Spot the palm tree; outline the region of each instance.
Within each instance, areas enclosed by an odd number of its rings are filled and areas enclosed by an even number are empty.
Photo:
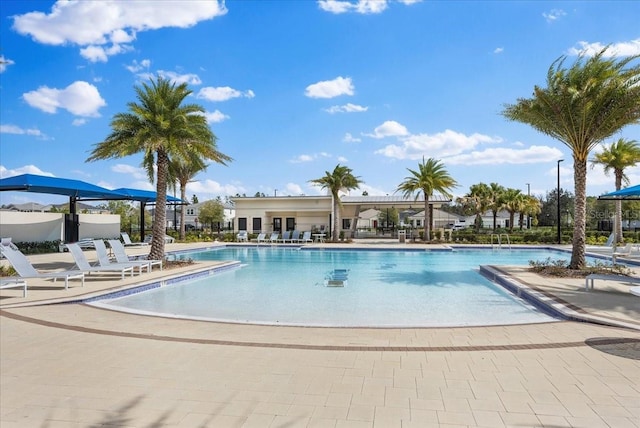
[[[328,189],[332,196],[333,227],[332,232],[332,241],[337,243],[339,235],[339,216],[342,205],[339,195],[339,191],[348,191],[359,188],[360,185],[363,184],[359,177],[354,176],[351,169],[345,166],[339,164],[334,168],[333,172],[325,171],[325,176],[308,181],[311,183],[319,186],[323,189]]]
[[[202,158],[195,156],[186,163],[177,159],[171,159],[169,166],[169,186],[174,189],[178,185],[180,193],[180,198],[182,201],[186,201],[186,186],[193,178],[198,173],[206,170],[207,165]],[[180,239],[184,240],[186,235],[185,222],[186,213],[184,207],[182,208],[180,215]]]
[[[222,163],[229,157],[221,158],[216,146],[216,138],[207,123],[204,113],[204,108],[196,104],[182,104],[192,92],[185,83],[178,85],[160,77],[156,80],[135,87],[137,102],[127,103],[129,112],[116,114],[110,124],[112,131],[103,142],[97,143],[87,161],[118,158],[143,152],[143,164],[150,178],[154,176],[154,165],[156,169],[156,195],[155,215],[153,226],[153,238],[149,258],[154,259],[164,258],[167,186],[168,182],[168,167],[171,159],[189,160],[198,157]]]
[[[621,138],[616,142],[612,143],[609,147],[605,147],[602,152],[596,154],[591,163],[592,168],[598,165],[604,166],[604,171],[607,176],[613,170],[615,179],[615,190],[620,190],[623,183],[627,185],[631,182],[624,172],[625,168],[635,166],[640,160],[640,147],[635,140],[628,140]],[[615,200],[615,228],[616,242],[623,242],[622,225],[622,200]]]
[[[449,174],[440,161],[430,158],[426,160],[423,157],[423,161],[418,166],[418,170],[407,169],[410,173],[398,187],[396,191],[401,191],[405,198],[415,194],[415,200],[422,193],[424,197],[424,210],[425,214],[424,231],[424,237],[425,241],[430,241],[431,220],[429,210],[429,201],[434,192],[439,192],[451,198],[450,190],[457,187],[457,183]]]
[[[509,212],[509,229],[511,233],[513,230],[515,215],[515,213],[521,213],[524,211],[524,207],[526,195],[522,194],[520,190],[512,188],[506,188],[502,196],[503,208]],[[520,217],[522,227],[522,214]]]
[[[482,214],[487,211],[490,203],[490,190],[488,185],[484,183],[481,183],[470,186],[470,191],[465,196],[458,198],[458,202],[463,205],[465,210],[476,216],[474,223],[476,233],[478,232],[482,224]]]
[[[579,56],[570,68],[564,69],[565,56],[558,58],[550,67],[547,74],[547,88],[535,86],[532,98],[521,98],[514,104],[507,104],[502,113],[507,119],[528,124],[535,129],[560,141],[571,149],[573,157],[575,192],[574,228],[571,260],[568,268],[581,270],[585,265],[586,215],[586,185],[587,161],[590,151],[598,144],[618,132],[627,125],[640,122],[640,65],[629,66],[630,62],[640,58],[640,54],[619,60],[614,57],[605,57],[606,48],[587,60],[583,55]]]
[[[492,211],[493,225],[493,231],[495,231],[497,227],[497,218],[498,212],[504,208],[504,203],[503,199],[506,189],[502,186],[497,183],[490,183],[489,188],[489,192],[488,196],[489,200],[488,208]]]
[[[534,217],[538,215],[541,211],[541,203],[539,199],[534,196],[527,195],[523,195],[522,211],[520,211],[520,228],[522,231],[524,223],[526,223],[528,228],[530,226],[529,221],[530,217]],[[525,216],[527,217],[527,222],[523,221]],[[535,221],[537,225],[537,220],[535,220]]]

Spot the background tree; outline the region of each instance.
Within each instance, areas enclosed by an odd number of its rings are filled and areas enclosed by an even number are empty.
[[[624,170],[627,168],[635,166],[640,160],[640,148],[635,140],[627,140],[620,138],[609,146],[603,148],[602,152],[596,154],[591,162],[592,168],[598,165],[602,166],[606,175],[613,171],[615,180],[615,190],[620,190],[623,183],[629,185],[629,179]],[[623,242],[622,223],[622,201],[618,199],[615,203],[615,228],[616,242]]]
[[[493,225],[492,226],[494,232],[497,227],[497,216],[500,210],[504,209],[504,194],[506,190],[503,186],[496,183],[491,183],[488,187],[489,192],[487,196],[488,196],[488,207],[492,212]]]
[[[429,208],[430,199],[436,191],[448,197],[451,197],[450,190],[457,187],[457,183],[449,174],[442,163],[436,159],[430,158],[426,160],[423,157],[423,161],[418,166],[418,170],[407,169],[410,173],[398,187],[396,191],[402,192],[405,198],[415,195],[416,201],[421,193],[424,197],[424,210],[425,214],[424,231],[424,239],[430,242],[431,218]]]
[[[520,190],[512,188],[507,188],[503,193],[502,198],[503,206],[506,211],[509,212],[509,229],[511,232],[513,231],[515,216],[516,213],[523,213],[525,205],[526,195],[522,194]],[[522,214],[520,217],[520,224],[522,228]]]
[[[479,183],[474,185],[470,186],[470,191],[464,196],[457,199],[457,202],[464,207],[465,214],[470,215],[475,215],[474,227],[477,234],[482,226],[482,215],[489,209],[490,199],[490,190],[488,185],[484,183]]]
[[[191,203],[194,204],[198,204],[199,202],[197,195],[193,194],[195,195],[192,195]]]
[[[139,153],[143,154],[143,164],[151,181],[156,174],[156,189],[155,216],[153,224],[153,236],[149,259],[164,259],[166,216],[166,207],[169,161],[173,158],[183,160],[199,157],[219,162],[220,154],[217,149],[215,136],[209,127],[204,115],[205,109],[200,105],[183,103],[192,92],[185,83],[177,85],[161,77],[156,79],[135,87],[137,102],[127,103],[129,112],[116,114],[110,124],[112,131],[104,141],[96,144],[88,161],[119,158]]]
[[[387,227],[392,224],[399,224],[399,214],[396,208],[393,207],[389,209],[380,209],[380,214],[379,212],[378,218],[379,222]]]
[[[640,65],[629,65],[640,57],[636,55],[621,59],[605,56],[606,48],[587,60],[583,55],[579,56],[571,67],[564,69],[565,56],[560,57],[548,69],[546,81],[547,87],[535,86],[532,98],[519,98],[515,104],[507,104],[502,113],[509,120],[525,123],[542,133],[560,141],[572,151],[576,202],[574,216],[574,229],[572,245],[572,253],[569,269],[582,269],[585,265],[586,213],[586,185],[587,161],[590,151],[598,144],[618,132],[627,125],[640,123]]]
[[[203,225],[208,224],[211,230],[211,234],[213,237],[214,227],[217,224],[222,224],[224,221],[224,208],[222,204],[218,201],[210,200],[203,203],[199,211],[199,218]]]
[[[332,213],[333,218],[332,241],[337,243],[339,236],[339,220],[342,204],[339,195],[339,191],[348,191],[356,189],[363,183],[359,177],[354,176],[351,169],[345,166],[338,164],[332,172],[325,171],[325,176],[308,181],[311,183],[319,186],[323,189],[328,189],[332,196]]]

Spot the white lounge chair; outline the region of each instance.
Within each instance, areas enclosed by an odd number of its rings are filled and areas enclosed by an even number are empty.
[[[104,266],[92,266],[86,258],[81,248],[76,243],[68,243],[67,247],[72,255],[79,270],[88,274],[92,272],[108,273],[109,272],[121,272],[121,279],[124,279],[126,271],[131,272],[132,277],[134,274],[134,266],[127,266],[115,265],[103,267]]]
[[[21,278],[32,278],[53,279],[55,283],[57,278],[64,278],[65,282],[65,289],[68,289],[68,283],[69,279],[81,279],[82,285],[84,287],[84,272],[76,270],[47,272],[38,272],[29,261],[27,257],[19,250],[15,250],[5,246],[0,246],[0,251],[3,255],[10,263]],[[81,253],[83,251],[78,248]]]
[[[312,238],[311,237],[311,233],[310,231],[306,231],[302,234],[304,235],[298,240],[298,242],[303,243],[313,242]]]
[[[633,286],[635,287],[631,287],[629,290],[631,293],[637,296],[640,296],[640,286]]]
[[[640,278],[625,276],[626,275],[608,274],[591,274],[586,277],[585,282],[585,291],[592,290],[594,289],[594,280],[598,279],[600,280],[617,281],[622,283],[626,283],[635,284],[640,283]]]
[[[138,268],[138,274],[142,274],[143,268],[146,268],[149,273],[151,268],[149,262],[142,262],[144,263],[130,261],[122,262],[111,262],[109,254],[107,248],[103,240],[94,240],[94,244],[99,265],[102,267],[124,266],[131,266],[134,268]]]
[[[283,231],[282,237],[279,241],[283,243],[287,243],[286,242],[291,240],[291,231],[285,231],[284,233]]]
[[[23,297],[27,297],[27,282],[20,278],[16,277],[5,277],[0,279],[0,289],[21,288],[23,289]]]
[[[165,241],[165,243],[173,243],[176,241],[175,240],[172,236],[168,235],[165,235],[164,239]],[[147,245],[151,244],[153,237],[153,235],[147,235],[146,237],[145,235],[144,243],[148,244]]]
[[[257,242],[255,243],[259,244],[266,241],[266,233],[259,233],[257,237],[257,238],[252,239],[252,242]]]
[[[159,266],[161,271],[163,266],[163,260],[151,260],[147,259],[135,260],[130,260],[128,255],[126,254],[126,250],[123,244],[117,239],[108,240],[110,247],[115,258],[118,263],[134,262],[145,263],[149,265],[148,271],[151,271],[154,265]]]
[[[239,242],[247,242],[248,240],[248,234],[246,230],[242,231],[238,231],[240,232],[237,234],[236,240]]]
[[[291,235],[290,242],[298,242],[300,239],[300,231],[296,230],[294,230]]]
[[[132,242],[129,235],[125,232],[121,232],[122,241],[124,246],[147,246],[150,245],[146,242]]]
[[[278,242],[279,234],[278,232],[273,232],[270,236],[266,241],[270,243],[276,243]]]

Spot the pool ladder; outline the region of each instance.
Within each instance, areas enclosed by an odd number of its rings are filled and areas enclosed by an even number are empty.
[[[507,244],[510,251],[511,249],[511,245],[509,235],[505,233],[500,233],[502,234],[491,234],[491,243],[492,249],[501,249],[502,247],[503,241],[502,243],[503,237],[506,238],[506,246]],[[495,245],[494,243],[494,237],[496,241]]]

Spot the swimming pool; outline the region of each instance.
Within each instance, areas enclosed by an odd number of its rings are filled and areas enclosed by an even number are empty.
[[[491,325],[548,322],[555,320],[477,273],[480,264],[527,265],[530,260],[567,259],[570,254],[544,249],[530,249],[493,251],[485,249],[446,251],[325,250],[266,247],[227,247],[219,249],[182,254],[176,257],[196,260],[240,260],[241,267],[218,274],[99,303],[104,306],[121,310],[175,317],[246,323],[315,326],[372,327],[411,327]],[[326,287],[326,276],[335,269],[347,269],[348,278],[343,287]]]

